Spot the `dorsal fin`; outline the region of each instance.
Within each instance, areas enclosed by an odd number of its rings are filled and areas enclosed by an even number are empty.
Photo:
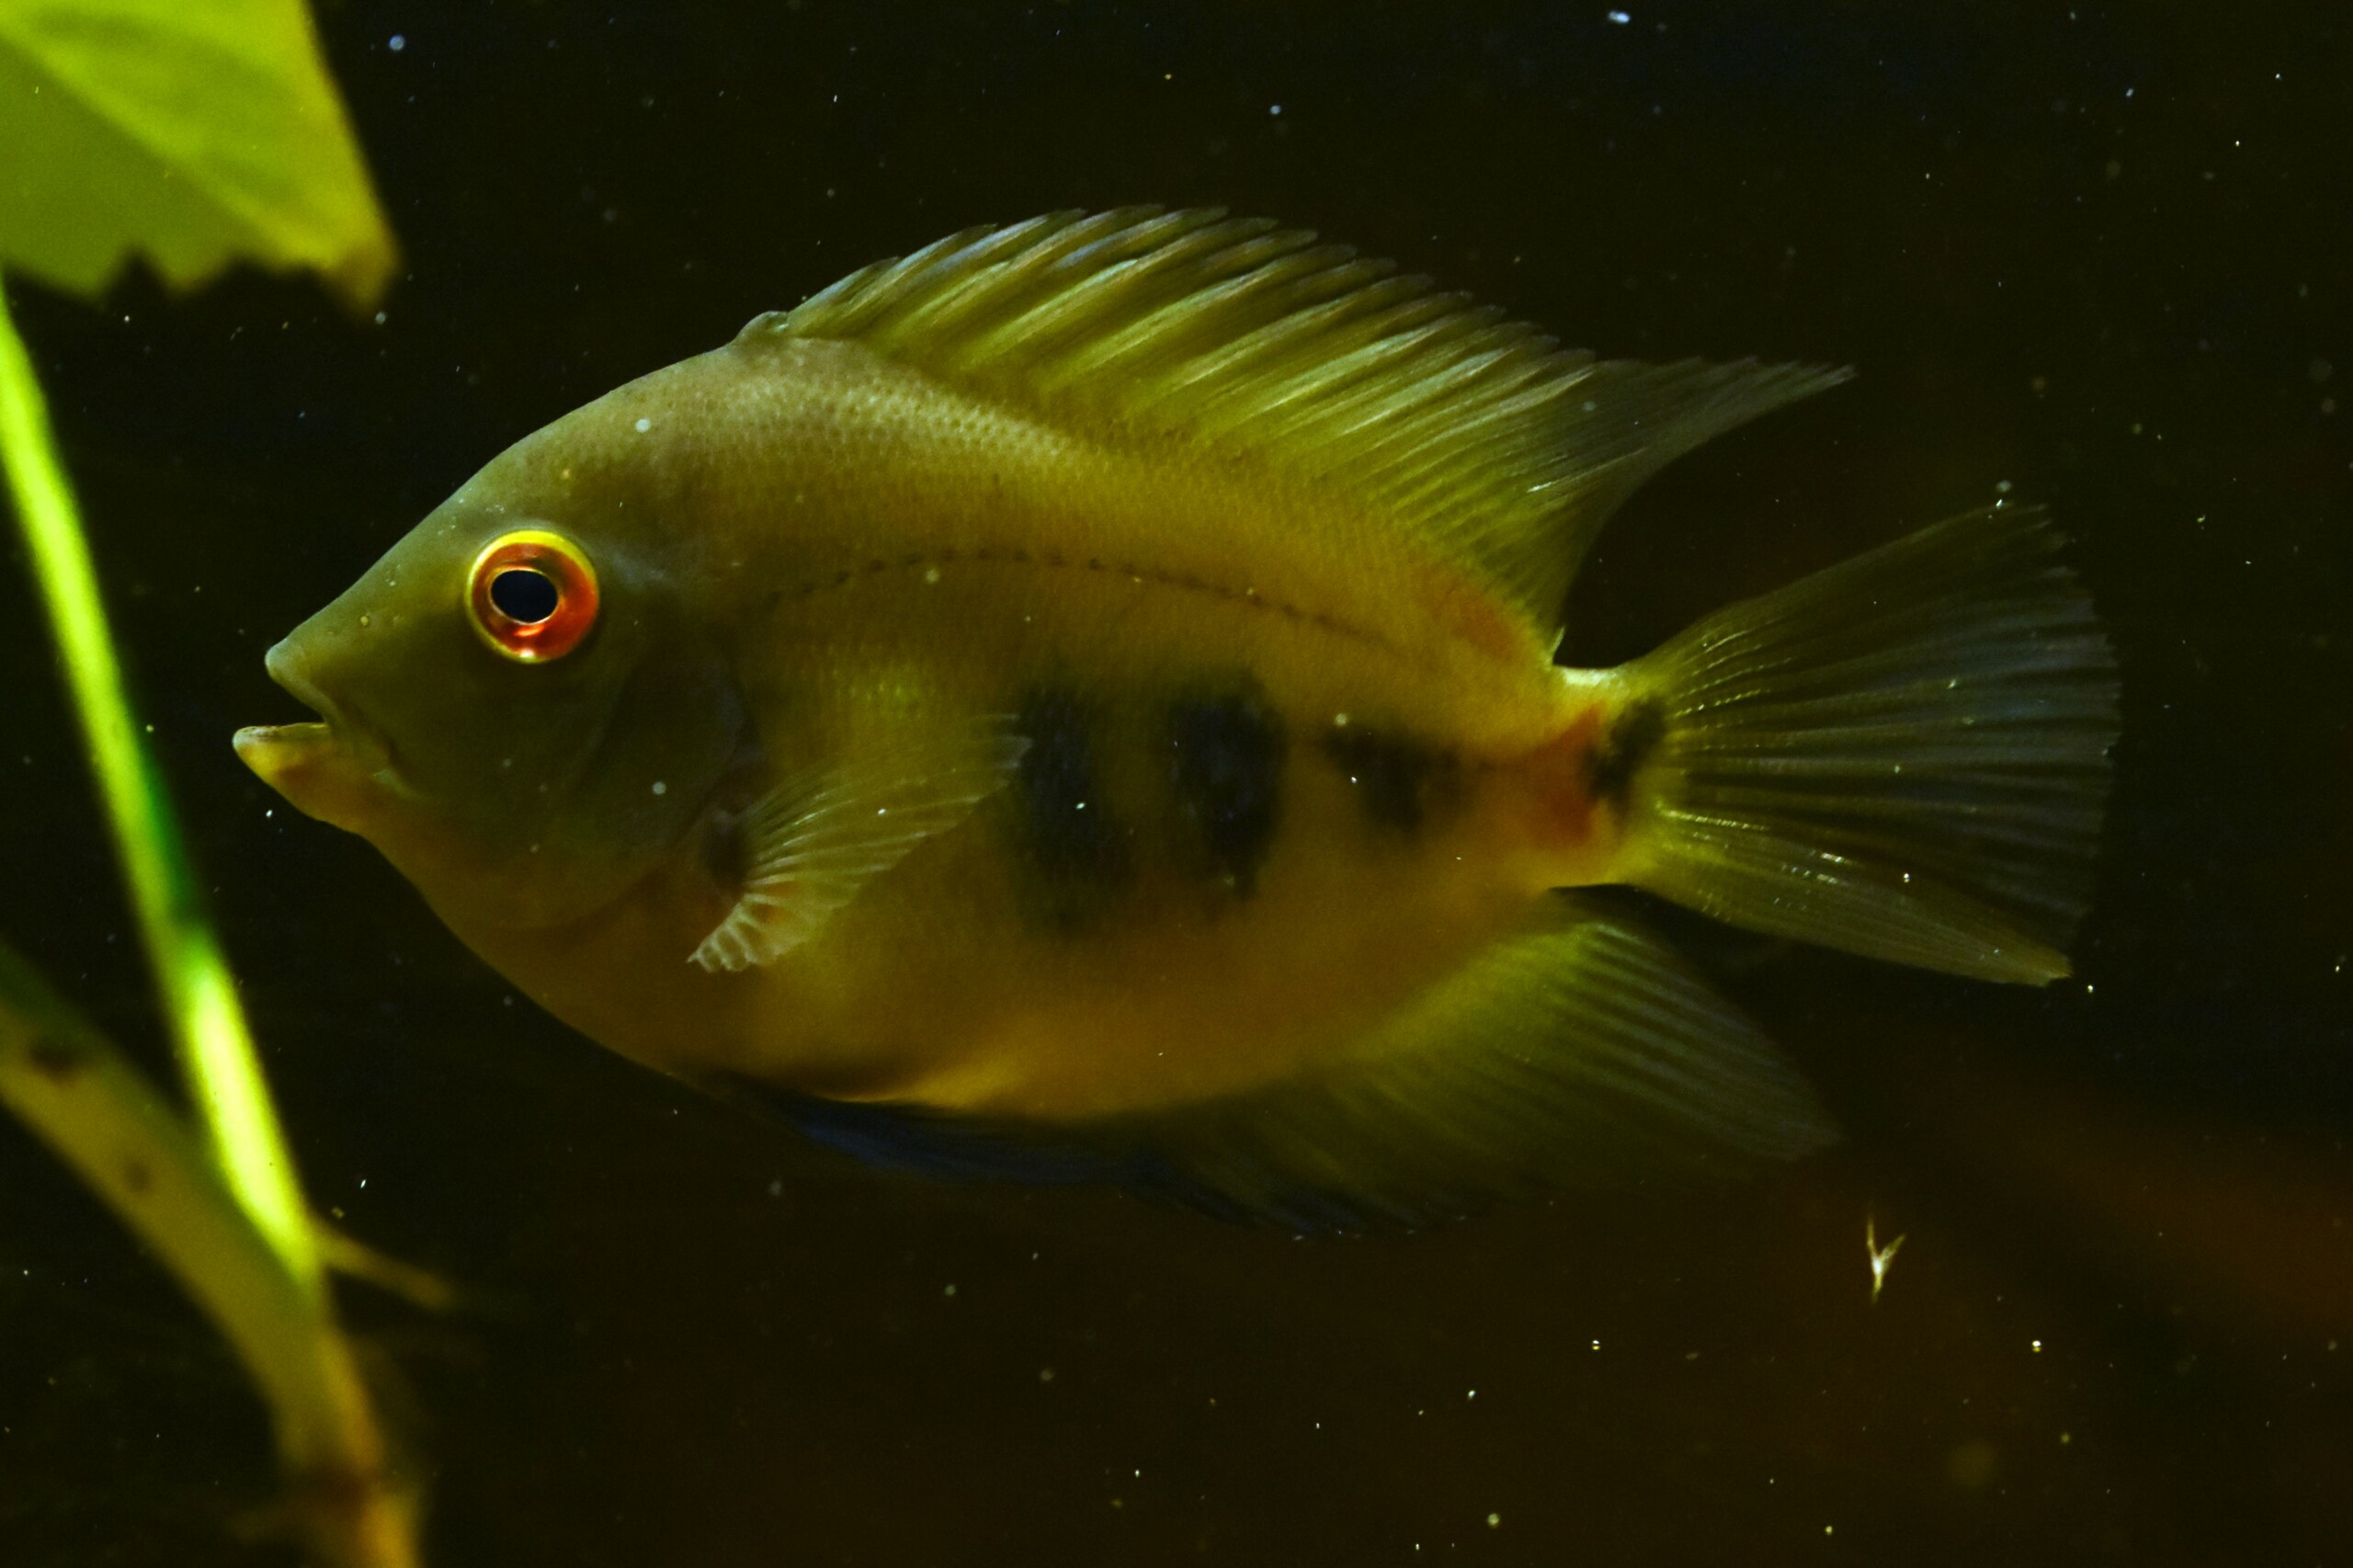
[[[1304,232],[1206,210],[1130,208],[1093,214],[1057,212],[1009,226],[972,228],[851,274],[786,314],[760,317],[745,332],[850,340],[949,382],[1053,417],[1196,440],[1261,460],[1301,481],[1347,493],[1510,596],[1541,626],[1555,627],[1570,578],[1601,521],[1640,483],[1675,456],[1749,418],[1846,379],[1839,368],[1738,363],[1598,361],[1499,312]]]

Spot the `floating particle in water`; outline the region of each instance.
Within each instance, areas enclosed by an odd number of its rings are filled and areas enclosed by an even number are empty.
[[[1872,1278],[1870,1301],[1875,1305],[1883,1288],[1886,1277],[1898,1250],[1906,1237],[1902,1233],[1882,1249],[1876,1244],[1874,1218],[1867,1214],[1866,1224],[1866,1242]]]

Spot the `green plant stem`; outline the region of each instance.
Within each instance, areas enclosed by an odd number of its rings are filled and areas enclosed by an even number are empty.
[[[271,1405],[280,1457],[292,1486],[293,1521],[324,1559],[351,1568],[415,1568],[414,1499],[386,1464],[386,1450],[348,1345],[328,1318],[324,1299],[291,1276],[279,1252],[256,1231],[205,1148],[122,1054],[52,991],[19,955],[0,943],[0,1100],[47,1142],[156,1254],[223,1333]]]
[[[51,438],[45,404],[31,362],[0,293],[0,452],[106,807],[166,1017],[215,1154],[231,1189],[305,1295],[322,1295],[324,1280],[286,1142],[274,1113],[226,962],[204,916],[161,776],[132,715],[85,539]]]

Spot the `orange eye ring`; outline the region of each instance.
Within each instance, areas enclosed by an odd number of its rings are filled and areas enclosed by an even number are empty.
[[[518,663],[538,664],[558,659],[576,647],[593,628],[598,612],[599,592],[595,571],[585,553],[561,535],[540,529],[523,529],[499,536],[481,551],[469,573],[466,591],[467,608],[475,631],[494,651]]]

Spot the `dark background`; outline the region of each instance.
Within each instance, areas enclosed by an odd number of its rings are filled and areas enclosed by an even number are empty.
[[[2353,917],[2346,531],[2353,520],[2353,70],[2340,6],[1793,4],[1356,5],[325,5],[320,23],[407,259],[380,322],[347,318],[309,284],[242,275],[183,301],[132,275],[98,308],[17,288],[113,603],[314,1196],[369,1240],[476,1289],[475,1309],[439,1319],[353,1290],[396,1410],[436,1471],[432,1562],[462,1564],[1699,1562],[2325,1563],[2353,1561]],[[510,997],[363,843],[292,815],[233,760],[233,727],[296,717],[259,655],[500,447],[622,380],[723,341],[747,317],[961,224],[1142,199],[1265,211],[1400,258],[1609,354],[1843,360],[1859,381],[1690,457],[1630,505],[1576,589],[1568,658],[1613,663],[1716,605],[2000,494],[2057,509],[2121,655],[2128,715],[2102,889],[2073,981],[2039,994],[1912,974],[1676,922],[1677,932],[1806,1064],[1850,1132],[1841,1149],[1729,1194],[1578,1196],[1396,1241],[1299,1244],[1090,1192],[950,1187],[871,1173],[614,1061]],[[0,1560],[13,1565],[277,1563],[233,1532],[272,1493],[265,1425],[223,1348],[106,1214],[21,1131],[0,1126]],[[129,926],[13,538],[0,600],[0,929],[164,1071]],[[1909,1238],[1874,1308],[1862,1240],[1868,1212]]]

